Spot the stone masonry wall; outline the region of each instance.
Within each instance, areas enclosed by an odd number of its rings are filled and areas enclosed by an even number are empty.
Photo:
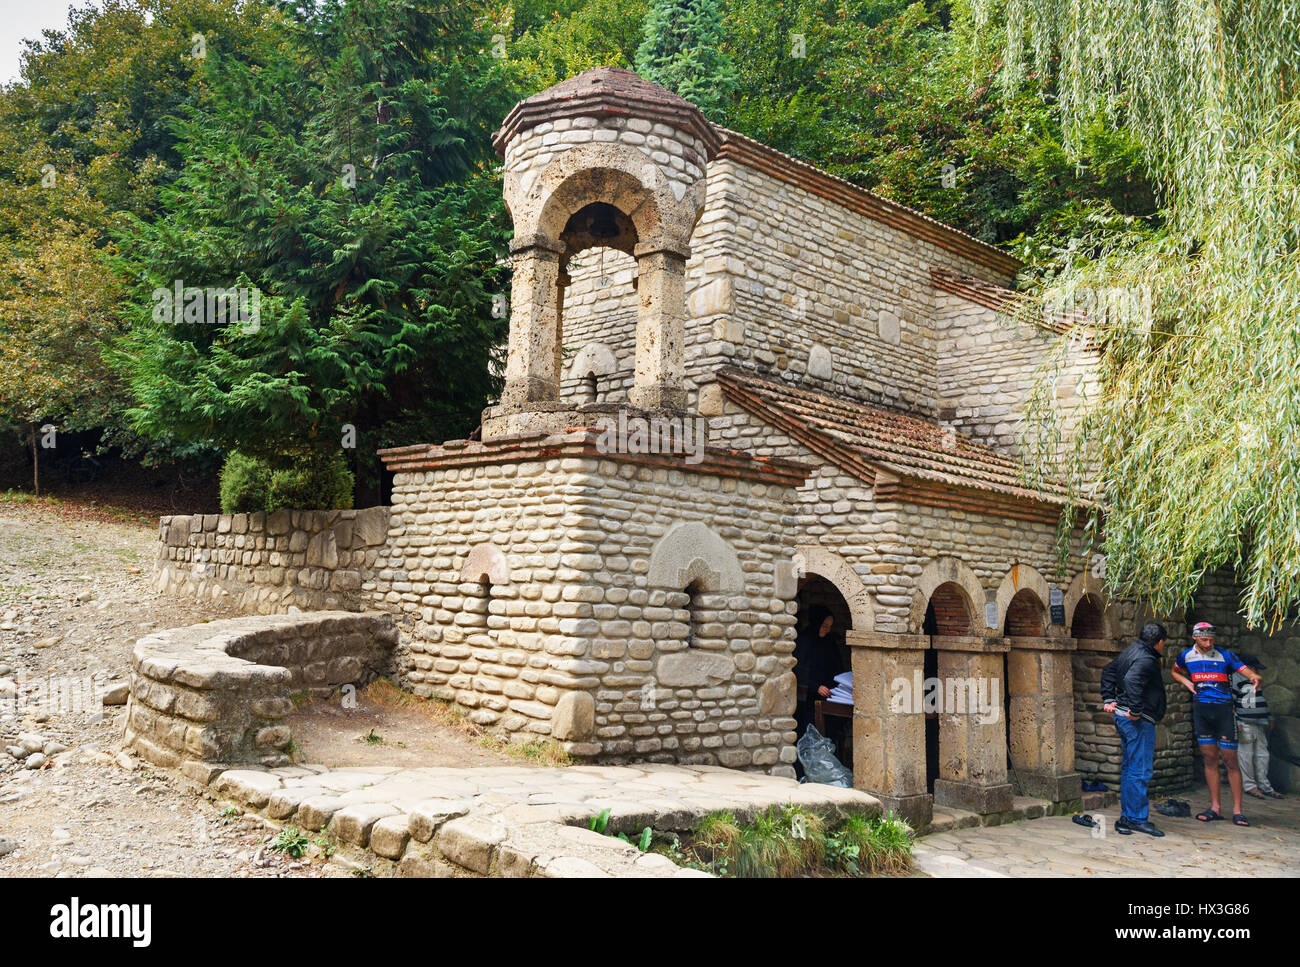
[[[994,311],[951,293],[936,291],[935,325],[938,354],[939,419],[967,435],[1010,453],[1019,453],[1022,421],[1037,379],[1053,378],[1058,403],[1067,414],[1078,403],[1095,371],[1096,352],[1069,346],[1064,357],[1059,357],[1060,337],[1012,321]]]
[[[377,603],[398,615],[402,634],[397,663],[404,684],[417,694],[455,701],[478,723],[500,727],[518,740],[551,736],[575,754],[613,761],[632,759],[718,764],[790,773],[794,755],[793,686],[794,602],[776,592],[777,561],[787,554],[779,524],[788,488],[731,477],[590,456],[397,473],[395,483],[391,537],[371,585]],[[681,540],[688,549],[702,532],[707,547],[685,565],[729,544],[728,560],[711,565],[739,583],[710,590],[711,575],[702,572],[701,587],[685,594],[692,578],[656,586],[654,576],[661,541]]]
[[[360,510],[304,511],[223,515],[170,516],[161,518],[156,584],[160,590],[209,598],[232,596],[237,607],[246,612],[266,614],[287,611],[291,606],[303,610],[335,609],[357,611],[367,607],[362,590],[387,535],[389,510],[383,506]]]
[[[340,684],[360,687],[384,669],[397,636],[390,615],[318,612],[304,615],[251,616],[162,631],[142,638],[132,652],[132,678],[125,743],[151,762],[168,767],[180,767],[197,778],[206,778],[204,763],[258,763],[269,766],[289,765],[286,751],[293,737],[285,719],[293,709],[292,695],[299,692],[329,694]]]
[[[686,378],[690,391],[711,381],[714,370],[727,364],[800,380],[810,387],[934,418],[940,405],[935,314],[937,297],[929,272],[934,265],[1006,284],[1010,280],[937,245],[853,211],[741,162],[721,158],[708,165],[706,207],[693,235],[687,273]],[[598,252],[588,251],[569,270],[573,280],[565,295],[562,343],[576,353],[595,341],[609,347],[619,361],[619,376],[608,383],[612,401],[631,381],[630,363],[635,327],[635,293],[630,290],[630,268],[615,274],[609,267],[623,264],[607,251],[603,286]]]

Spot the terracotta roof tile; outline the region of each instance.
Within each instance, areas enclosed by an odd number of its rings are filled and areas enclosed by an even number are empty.
[[[772,381],[729,367],[716,374],[725,395],[742,408],[784,431],[826,459],[873,485],[878,470],[936,484],[985,491],[1040,504],[1062,505],[1067,501],[1064,488],[1037,490],[1024,486],[1018,460],[942,425],[783,382]]]

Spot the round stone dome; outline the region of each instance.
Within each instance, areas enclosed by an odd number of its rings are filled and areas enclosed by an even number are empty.
[[[494,136],[493,142],[498,154],[504,156],[506,147],[516,135],[547,121],[585,116],[601,118],[636,118],[663,123],[693,136],[701,142],[709,161],[715,156],[720,142],[717,133],[698,107],[681,97],[623,68],[599,67],[585,71],[521,101],[511,110]]]

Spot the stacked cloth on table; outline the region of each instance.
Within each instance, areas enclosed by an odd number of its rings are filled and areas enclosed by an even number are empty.
[[[835,684],[828,700],[832,702],[849,705],[853,705],[853,677],[852,672],[846,672],[835,676],[834,680]]]

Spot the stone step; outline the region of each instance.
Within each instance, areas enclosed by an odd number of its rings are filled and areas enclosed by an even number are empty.
[[[952,807],[934,805],[931,823],[918,833],[918,837],[942,832],[979,826],[993,826],[1054,815],[1062,815],[1077,811],[1099,810],[1117,804],[1119,798],[1117,793],[1108,791],[1083,794],[1082,803],[1058,803],[1026,797],[1014,797],[1012,809],[1004,812],[984,815]]]

